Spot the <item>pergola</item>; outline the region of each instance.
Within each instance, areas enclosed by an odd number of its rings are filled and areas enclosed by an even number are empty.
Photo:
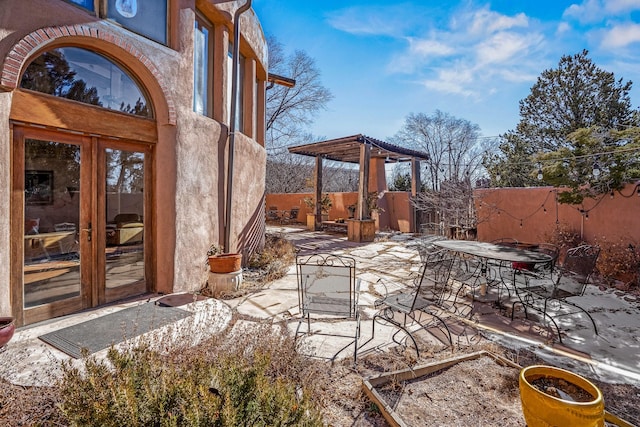
[[[370,213],[366,201],[369,191],[370,159],[384,159],[384,163],[411,162],[411,192],[414,197],[419,190],[420,176],[419,160],[429,160],[428,154],[391,144],[360,134],[350,136],[302,145],[288,148],[290,153],[315,157],[315,194],[316,206],[315,210],[316,224],[320,223],[321,217],[320,204],[322,188],[322,160],[324,159],[341,162],[359,164],[359,182],[357,210],[355,214],[356,221],[370,218]]]

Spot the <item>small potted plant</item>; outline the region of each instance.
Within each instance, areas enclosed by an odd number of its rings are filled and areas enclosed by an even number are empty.
[[[13,336],[15,331],[15,319],[12,317],[0,317],[0,348],[7,344]]]
[[[223,249],[220,245],[212,244],[207,252],[207,262],[212,273],[225,274],[238,271],[242,269],[242,254],[238,253],[223,253]]]
[[[315,215],[316,203],[314,197],[304,197],[303,202],[309,211],[307,214],[307,227],[311,230],[315,230]],[[327,221],[329,211],[332,206],[332,202],[328,193],[322,194],[320,202],[321,216],[322,221]]]

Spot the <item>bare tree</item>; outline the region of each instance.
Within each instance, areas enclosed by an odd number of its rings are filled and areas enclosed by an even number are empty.
[[[303,143],[308,137],[307,127],[312,123],[315,115],[319,110],[324,109],[333,96],[329,90],[322,85],[320,77],[320,72],[316,66],[314,59],[310,57],[303,51],[296,50],[293,54],[286,57],[282,45],[273,37],[268,37],[267,41],[269,49],[270,72],[294,79],[297,83],[292,88],[278,85],[274,85],[267,90],[266,109],[266,147],[270,154],[281,153],[283,148],[292,145]]]
[[[466,120],[458,118],[437,110],[430,116],[423,113],[411,114],[406,118],[404,126],[393,139],[396,144],[413,148],[428,154],[429,158],[426,162],[426,175],[423,183],[424,189],[414,200],[415,207],[426,213],[429,222],[443,222],[447,225],[458,225],[472,228],[475,224],[472,196],[472,182],[480,176],[482,155],[484,147],[479,143],[479,126]]]

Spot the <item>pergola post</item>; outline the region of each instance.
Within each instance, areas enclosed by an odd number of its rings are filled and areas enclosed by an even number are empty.
[[[359,171],[359,184],[358,205],[355,219],[361,220],[370,218],[370,212],[366,202],[369,191],[370,157],[371,159],[371,144],[365,143],[360,146]]]
[[[420,191],[421,182],[420,167],[420,161],[412,157],[411,162],[411,199],[414,200],[417,196]],[[415,205],[412,204],[412,226],[413,228],[412,232],[416,232],[419,231],[417,222],[418,220],[418,211]]]
[[[315,208],[314,212],[315,220],[315,229],[318,230],[322,222],[322,212],[321,208],[322,204],[322,190],[323,186],[322,165],[322,156],[316,156],[315,169],[314,173],[315,181]]]

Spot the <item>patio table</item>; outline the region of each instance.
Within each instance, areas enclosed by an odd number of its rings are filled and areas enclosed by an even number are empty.
[[[498,261],[498,268],[502,269],[507,261],[511,272],[512,282],[506,284],[503,280],[503,275],[499,274],[500,278],[498,285],[501,283],[505,286],[508,294],[511,295],[511,291],[516,285],[516,280],[515,276],[518,272],[518,268],[512,268],[513,265],[532,265],[551,262],[553,259],[550,255],[530,249],[525,249],[521,247],[507,246],[485,242],[458,240],[441,240],[433,242],[433,245],[460,254],[465,254],[478,258],[481,264],[480,271],[480,278],[476,275],[472,278],[476,283],[482,276],[488,285],[490,270],[489,261]],[[484,297],[486,293],[486,289],[480,288],[480,295]],[[500,306],[501,292],[502,288],[499,288],[498,303]],[[465,283],[468,287],[474,288],[473,284]],[[472,299],[477,297],[472,291]]]
[[[438,241],[434,241],[433,245],[455,252],[463,253],[481,258],[485,260],[494,260],[512,262],[536,264],[541,263],[547,263],[552,261],[552,257],[547,254],[533,250],[509,246],[504,246],[486,242],[455,240],[442,240]]]

